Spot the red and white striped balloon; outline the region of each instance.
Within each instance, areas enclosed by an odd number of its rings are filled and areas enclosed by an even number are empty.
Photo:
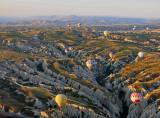
[[[142,99],[142,95],[139,93],[132,93],[131,96],[131,100],[135,103],[139,103]]]

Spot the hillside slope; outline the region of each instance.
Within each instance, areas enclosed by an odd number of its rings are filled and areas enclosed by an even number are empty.
[[[109,37],[104,37],[101,31],[91,31],[84,28],[79,29],[57,28],[53,29],[45,28],[41,29],[30,27],[30,31],[19,30],[19,26],[14,28],[20,31],[11,31],[5,32],[6,28],[0,30],[0,38],[1,42],[0,47],[0,110],[18,113],[26,116],[35,117],[39,117],[72,118],[80,117],[81,118],[107,118],[143,118],[152,117],[156,118],[160,117],[160,52],[159,54],[160,35],[159,30],[154,30],[146,31],[142,30],[138,31],[122,31],[110,32]],[[55,101],[55,96],[60,93],[67,95],[68,101],[61,110]],[[141,102],[137,104],[135,104],[131,101],[130,96],[134,92],[138,92],[142,94],[143,98]],[[85,62],[90,59],[94,59],[96,63],[93,67],[91,72],[87,67]],[[139,59],[137,55],[139,51],[143,51],[147,54],[143,59]],[[108,56],[111,51],[116,52],[115,57],[112,59]],[[71,49],[68,54],[64,53],[66,48]],[[90,27],[95,29],[98,27]]]

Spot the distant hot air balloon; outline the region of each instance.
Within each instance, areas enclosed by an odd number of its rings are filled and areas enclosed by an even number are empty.
[[[71,24],[68,24],[68,26],[69,28]]]
[[[67,103],[67,97],[63,94],[58,94],[55,99],[56,103],[58,104],[60,108],[65,104]]]
[[[135,28],[135,26],[133,29],[134,32]]]
[[[108,37],[106,36],[108,36],[108,31],[104,31],[104,36]]]
[[[91,72],[92,66],[96,64],[94,60],[88,60],[86,63],[87,66],[90,70]]]
[[[145,52],[139,52],[138,55],[139,58],[143,58],[145,56]]]
[[[110,52],[109,54],[110,58],[114,58],[115,54],[115,52]]]
[[[67,55],[70,50],[67,48],[66,50],[65,48],[65,52]]]
[[[132,93],[131,96],[131,100],[135,103],[139,103],[142,99],[142,95],[139,93]]]
[[[78,28],[82,27],[81,26],[81,23],[78,23]]]
[[[149,30],[149,27],[147,27],[146,30]]]

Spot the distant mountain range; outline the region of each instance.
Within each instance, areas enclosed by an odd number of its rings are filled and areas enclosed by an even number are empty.
[[[74,26],[78,23],[81,23],[86,26],[87,25],[91,26],[92,25],[103,25],[120,24],[151,24],[160,23],[160,19],[154,19],[136,18],[126,18],[122,17],[120,18],[116,17],[104,16],[78,16],[74,15],[66,16],[53,15],[51,16],[39,16],[27,17],[23,18],[21,17],[17,18],[5,17],[0,17],[0,26],[38,26],[67,26],[68,23],[71,23],[72,26]],[[120,20],[117,20],[118,19]]]

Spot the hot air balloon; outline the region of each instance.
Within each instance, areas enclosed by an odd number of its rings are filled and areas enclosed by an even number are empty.
[[[142,95],[139,93],[132,93],[131,96],[131,100],[135,103],[139,103],[142,99]]]
[[[58,94],[55,99],[56,103],[58,104],[60,108],[66,103],[67,103],[67,97],[63,94]]]
[[[114,58],[115,54],[115,52],[110,52],[109,54],[110,58]]]
[[[135,28],[135,26],[133,29],[134,32]]]
[[[146,30],[149,30],[149,27],[147,27]]]
[[[65,48],[65,52],[67,55],[70,50],[67,48],[66,50]]]
[[[108,31],[104,31],[104,36],[108,37],[106,36],[108,36]]]
[[[78,23],[78,28],[82,27],[81,26],[81,23]]]
[[[68,26],[69,28],[71,24],[68,24]]]
[[[90,70],[91,72],[92,66],[96,64],[94,60],[88,60],[86,63],[87,66]]]
[[[143,58],[145,56],[145,52],[139,52],[138,55],[139,58]]]

